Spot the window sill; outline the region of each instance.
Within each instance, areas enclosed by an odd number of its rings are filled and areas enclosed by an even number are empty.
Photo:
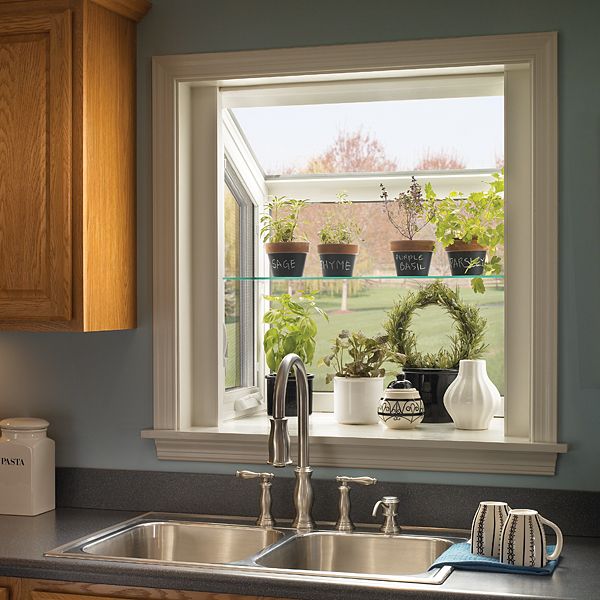
[[[456,429],[453,424],[423,424],[415,430],[390,430],[379,424],[362,426],[341,425],[334,422],[332,413],[314,413],[310,419],[310,458],[312,466],[320,466],[433,471],[555,475],[557,455],[567,451],[567,444],[530,442],[527,438],[505,437],[503,419],[493,418],[490,429],[485,431],[464,431]],[[227,422],[218,427],[195,427],[182,430],[142,430],[142,438],[154,439],[158,458],[166,460],[261,464],[266,462],[269,423],[265,414]],[[289,418],[289,426],[293,447],[297,429],[296,418]]]

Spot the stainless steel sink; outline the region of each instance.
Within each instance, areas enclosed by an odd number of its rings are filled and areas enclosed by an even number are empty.
[[[447,539],[407,535],[385,536],[380,534],[360,533],[315,532],[294,537],[267,550],[255,560],[257,565],[278,569],[309,571],[332,575],[406,580],[407,575],[414,577],[431,577],[435,574],[426,573],[438,556],[455,543]]]
[[[206,523],[157,521],[138,524],[83,546],[82,552],[101,556],[174,562],[220,564],[236,562],[256,554],[282,537],[284,533],[271,529],[262,529],[256,527]]]
[[[452,571],[451,567],[428,570],[437,557],[454,543],[463,539],[438,537],[431,535],[387,535],[371,532],[346,533],[330,531],[319,531],[303,534],[287,528],[268,529],[251,525],[249,520],[195,515],[148,513],[77,540],[46,553],[47,556],[124,562],[192,565],[199,570],[221,571],[227,573],[249,574],[288,580],[307,578],[368,580],[372,586],[378,581],[441,584]]]

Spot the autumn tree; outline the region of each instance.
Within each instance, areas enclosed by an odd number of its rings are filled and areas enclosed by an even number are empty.
[[[352,132],[340,131],[334,140],[324,152],[309,159],[304,167],[300,169],[299,173],[341,173],[364,172],[388,172],[397,170],[397,163],[388,157],[381,142],[368,133],[359,129]]]
[[[414,167],[414,171],[441,170],[458,170],[466,168],[466,164],[457,156],[456,152],[451,152],[444,150],[434,152],[429,149],[427,149],[422,156],[419,161]]]

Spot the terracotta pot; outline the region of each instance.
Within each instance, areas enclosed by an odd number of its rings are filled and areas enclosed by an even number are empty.
[[[427,276],[429,272],[433,251],[435,246],[435,242],[431,240],[395,240],[390,242],[390,249],[393,253],[397,276],[413,277],[418,276]]]
[[[359,252],[359,248],[358,244],[319,244],[317,248],[319,252],[322,271],[324,277],[352,277],[356,256]]]
[[[268,255],[272,276],[277,277],[301,277],[303,273],[307,255],[309,251],[310,246],[309,242],[301,241],[292,242],[265,243],[265,250]]]
[[[461,240],[455,239],[452,245],[445,248],[448,256],[452,276],[461,276],[463,275],[476,276],[482,275],[487,252],[486,248],[478,243],[476,237],[470,242],[465,242]],[[476,265],[469,268],[473,260],[477,261]]]

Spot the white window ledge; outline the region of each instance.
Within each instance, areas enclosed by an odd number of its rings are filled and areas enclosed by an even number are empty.
[[[390,430],[380,424],[360,426],[342,425],[334,422],[332,413],[313,413],[310,418],[310,462],[316,466],[491,473],[554,475],[558,454],[567,452],[567,445],[560,443],[537,443],[521,437],[504,437],[504,419],[493,419],[489,431],[466,431],[456,429],[453,424],[423,424],[413,430]],[[155,440],[158,459],[168,460],[258,464],[266,463],[269,422],[265,414],[227,422],[217,427],[195,427],[182,430],[142,430],[142,437]],[[297,422],[293,417],[288,420],[293,447],[296,439]]]

